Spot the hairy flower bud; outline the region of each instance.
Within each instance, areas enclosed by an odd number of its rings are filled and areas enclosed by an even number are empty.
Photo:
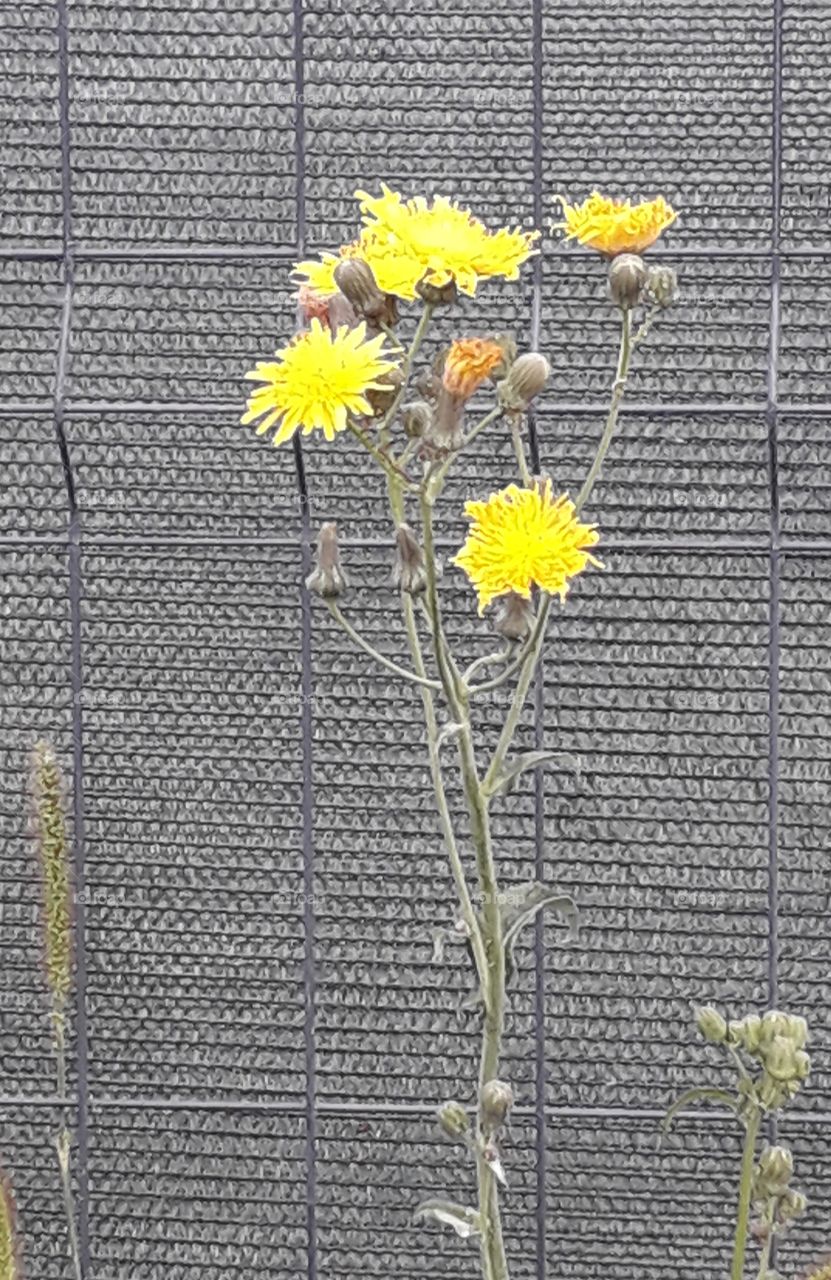
[[[703,1006],[696,1011],[696,1024],[699,1031],[707,1041],[718,1044],[725,1042],[728,1032],[727,1023],[723,1016],[712,1006]]]
[[[612,301],[623,310],[630,310],[640,301],[647,279],[647,267],[637,254],[625,253],[614,258],[609,269],[609,290]]]
[[[778,1035],[765,1047],[764,1056],[764,1064],[766,1072],[776,1081],[789,1082],[803,1078],[800,1074],[800,1064],[792,1042],[787,1036]]]
[[[317,539],[316,566],[306,580],[307,590],[325,599],[339,597],[349,586],[348,579],[341,566],[336,522],[327,522],[321,528]]]
[[[499,400],[508,412],[521,412],[527,409],[528,405],[545,387],[551,372],[550,364],[541,354],[534,352],[520,355],[510,368],[506,378],[498,384]]]
[[[676,272],[668,266],[654,266],[649,271],[646,284],[647,292],[651,300],[662,308],[667,309],[678,297],[678,280]]]
[[[416,400],[402,406],[401,413],[402,421],[406,435],[413,440],[423,437],[428,430],[432,422],[433,413],[430,405],[425,400]]]
[[[390,409],[399,393],[404,381],[404,374],[400,368],[394,368],[381,375],[378,381],[380,385],[366,389],[365,395],[372,408],[374,416],[380,417]]]
[[[790,1016],[777,1010],[771,1010],[763,1014],[760,1039],[763,1046],[768,1045],[777,1037],[789,1037],[791,1029]]]
[[[396,557],[393,569],[393,583],[403,591],[412,595],[422,594],[427,588],[427,575],[423,551],[411,527],[405,523],[401,523],[396,532]]]
[[[789,1188],[784,1193],[778,1204],[778,1216],[781,1221],[789,1221],[804,1214],[808,1205],[807,1197],[802,1193]]]
[[[492,1133],[499,1129],[505,1122],[509,1114],[514,1101],[511,1086],[506,1082],[496,1079],[492,1079],[484,1085],[480,1093],[480,1111],[483,1129],[487,1133]]]
[[[347,258],[334,269],[334,280],[341,292],[349,301],[358,317],[377,324],[391,326],[395,324],[398,318],[397,305],[395,298],[380,291],[369,264],[358,258]]]
[[[512,641],[521,641],[529,636],[534,625],[535,617],[531,600],[525,598],[516,592],[510,592],[498,599],[496,614],[493,621],[494,631]]]
[[[463,1105],[456,1101],[450,1101],[443,1104],[438,1111],[438,1122],[443,1132],[448,1136],[457,1140],[464,1137],[469,1130],[470,1124],[467,1112]]]
[[[788,1148],[781,1146],[768,1146],[763,1151],[759,1159],[756,1181],[757,1195],[767,1197],[781,1194],[787,1186],[793,1174],[793,1156]]]

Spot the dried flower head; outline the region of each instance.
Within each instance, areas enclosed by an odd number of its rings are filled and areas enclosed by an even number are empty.
[[[530,636],[535,620],[535,616],[531,601],[515,592],[510,592],[499,599],[493,625],[496,632],[512,642],[522,640]]]
[[[324,327],[319,320],[313,318],[310,328],[276,353],[276,361],[258,362],[256,368],[245,375],[247,379],[263,383],[250,396],[241,422],[244,426],[261,418],[256,431],[261,435],[276,426],[273,439],[275,446],[284,442],[300,427],[305,434],[320,428],[329,442],[346,427],[348,415],[372,415],[373,409],[367,397],[367,391],[384,389],[383,377],[397,365],[385,352],[383,335],[367,340],[365,323],[350,330],[344,326],[333,333]]]
[[[371,269],[367,263],[358,257],[344,259],[334,268],[334,279],[341,292],[350,303],[358,317],[379,325],[393,326],[397,321],[399,315],[395,298],[379,289]]]
[[[53,747],[47,741],[38,741],[33,749],[30,760],[29,783],[31,806],[31,828],[38,852],[42,883],[42,928],[46,977],[56,1011],[62,1012],[70,993],[72,977],[72,918],[70,853],[65,808],[65,789],[62,774]]]
[[[6,1174],[0,1171],[0,1280],[22,1280],[22,1256],[20,1236],[17,1225],[16,1203],[12,1184]]]
[[[348,579],[341,565],[336,522],[327,522],[322,525],[317,538],[315,567],[306,580],[307,590],[325,599],[333,599],[342,594],[349,587]]]
[[[454,340],[447,353],[442,376],[443,385],[450,394],[465,400],[469,399],[488,378],[502,369],[505,363],[505,345],[493,339],[473,337]]]
[[[473,296],[479,281],[490,278],[518,279],[520,265],[531,256],[537,233],[505,228],[491,232],[467,210],[458,207],[446,197],[436,196],[430,201],[420,196],[407,200],[382,184],[382,195],[374,197],[362,190],[355,193],[361,204],[365,225],[359,241],[359,254],[369,265],[381,290],[407,300],[415,300],[421,283],[439,290],[453,283],[463,293]]]
[[[565,230],[565,239],[575,239],[582,245],[592,248],[609,257],[624,253],[641,254],[655,242],[663,231],[675,221],[677,215],[663,196],[633,205],[629,200],[616,200],[602,195],[595,190],[582,205],[570,205],[563,196],[556,197],[562,205],[564,220],[555,224],[555,229]]]
[[[393,569],[393,583],[403,591],[412,595],[421,595],[427,588],[427,576],[424,553],[412,528],[407,523],[401,523],[396,530],[396,554]]]
[[[567,495],[553,497],[550,478],[532,487],[524,489],[512,484],[486,501],[466,502],[465,513],[473,521],[466,542],[454,561],[467,575],[478,593],[480,613],[493,600],[512,591],[529,600],[534,585],[565,600],[571,578],[583,571],[588,564],[601,565],[588,549],[597,544],[599,538],[595,527],[581,524]]]

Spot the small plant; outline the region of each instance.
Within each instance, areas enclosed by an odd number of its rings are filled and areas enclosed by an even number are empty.
[[[708,1005],[697,1011],[696,1023],[705,1040],[722,1048],[736,1072],[735,1092],[708,1086],[691,1088],[676,1101],[664,1121],[665,1131],[680,1111],[693,1102],[707,1100],[724,1105],[740,1120],[744,1133],[735,1233],[730,1280],[743,1280],[748,1240],[750,1236],[762,1247],[757,1280],[782,1280],[770,1267],[775,1242],[789,1230],[795,1220],[804,1214],[807,1204],[806,1195],[792,1187],[793,1157],[789,1149],[781,1145],[765,1145],[757,1157],[757,1149],[764,1120],[777,1117],[810,1074],[810,1059],[806,1049],[809,1031],[804,1017],[773,1011],[729,1021],[716,1009]],[[822,1271],[814,1273],[811,1280],[818,1280]]]

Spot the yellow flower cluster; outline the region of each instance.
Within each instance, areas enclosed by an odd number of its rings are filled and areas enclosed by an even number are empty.
[[[576,239],[580,244],[590,247],[611,258],[624,253],[641,254],[655,242],[663,231],[675,221],[677,214],[663,197],[633,205],[627,200],[614,200],[595,191],[582,205],[571,205],[562,197],[557,197],[562,205],[564,221],[555,225],[566,232],[565,239]]]

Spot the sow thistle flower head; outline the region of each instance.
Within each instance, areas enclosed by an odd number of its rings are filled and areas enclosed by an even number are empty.
[[[250,396],[241,423],[246,425],[261,419],[256,429],[260,435],[275,427],[273,442],[276,446],[291,438],[299,427],[306,435],[316,429],[322,430],[327,441],[346,428],[348,415],[369,416],[373,411],[366,392],[384,389],[382,378],[396,367],[396,361],[387,357],[383,335],[367,340],[365,323],[350,329],[345,325],[333,332],[314,317],[309,328],[276,353],[275,361],[260,362],[244,377],[262,384]]]
[[[512,485],[482,501],[467,501],[464,512],[473,521],[466,541],[453,562],[465,572],[478,594],[480,614],[492,600],[511,592],[530,600],[533,585],[565,599],[571,579],[589,565],[603,566],[587,549],[597,544],[599,537],[595,527],[579,523],[573,502],[566,495],[552,496],[551,480],[547,478],[530,489]]]
[[[564,221],[555,224],[555,229],[565,230],[565,239],[573,239],[610,257],[625,253],[640,255],[655,242],[663,231],[675,221],[677,215],[662,195],[651,201],[632,204],[627,200],[616,200],[594,191],[582,205],[570,205],[563,196],[556,197],[562,205]]]

